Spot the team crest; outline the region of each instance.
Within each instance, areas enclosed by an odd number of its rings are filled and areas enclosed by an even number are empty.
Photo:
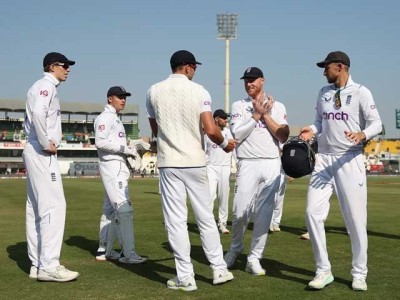
[[[346,103],[348,106],[351,102],[352,95],[348,95],[346,99]]]

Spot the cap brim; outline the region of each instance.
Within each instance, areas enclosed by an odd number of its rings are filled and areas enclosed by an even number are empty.
[[[128,97],[131,96],[131,93],[117,93],[119,94],[111,93],[113,94],[108,94],[107,97],[114,96],[124,96]]]
[[[198,65],[202,65],[202,63],[196,61],[197,66]]]
[[[254,79],[261,78],[261,76],[243,76],[239,79]]]
[[[317,66],[321,68],[324,68],[327,63],[330,63],[330,61],[324,61],[316,63]]]

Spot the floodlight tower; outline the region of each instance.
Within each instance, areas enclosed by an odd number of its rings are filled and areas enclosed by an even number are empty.
[[[225,85],[225,110],[228,114],[230,110],[229,107],[229,65],[230,61],[229,52],[229,39],[237,39],[238,14],[230,14],[224,13],[226,14],[217,14],[217,24],[218,34],[217,39],[225,39],[226,43],[226,54]]]

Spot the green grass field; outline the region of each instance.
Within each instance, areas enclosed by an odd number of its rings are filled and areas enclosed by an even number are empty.
[[[136,248],[138,253],[149,257],[148,263],[141,265],[122,265],[109,262],[97,262],[94,258],[98,243],[98,227],[103,198],[103,188],[99,179],[63,179],[67,203],[67,217],[61,261],[66,267],[81,272],[78,280],[64,284],[39,282],[28,278],[30,264],[26,249],[25,226],[25,195],[26,181],[22,179],[0,179],[0,249],[0,299],[189,299],[354,299],[362,297],[366,299],[399,299],[400,251],[400,177],[369,177],[368,196],[369,272],[367,293],[351,291],[351,254],[350,246],[336,198],[332,198],[331,210],[326,224],[328,245],[335,281],[322,291],[308,291],[305,286],[314,275],[314,264],[310,242],[298,238],[305,230],[304,216],[307,179],[299,179],[288,184],[282,222],[282,232],[269,234],[264,260],[260,261],[267,271],[267,277],[254,277],[244,271],[251,232],[251,226],[247,233],[245,252],[232,269],[236,279],[230,283],[219,286],[212,286],[212,273],[201,247],[199,235],[192,214],[190,214],[188,224],[192,246],[192,258],[196,273],[198,290],[191,293],[166,289],[166,281],[175,276],[174,259],[169,249],[163,222],[157,178],[130,180],[130,193],[134,203]],[[230,235],[221,236],[225,253],[230,245]]]

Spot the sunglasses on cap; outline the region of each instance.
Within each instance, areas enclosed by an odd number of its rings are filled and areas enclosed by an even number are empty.
[[[66,63],[55,63],[52,65],[59,66],[60,66],[66,70],[69,69],[70,65]]]
[[[335,96],[335,105],[338,109],[339,108],[342,106],[341,101],[340,94],[341,90],[339,90],[335,93],[334,98]]]

